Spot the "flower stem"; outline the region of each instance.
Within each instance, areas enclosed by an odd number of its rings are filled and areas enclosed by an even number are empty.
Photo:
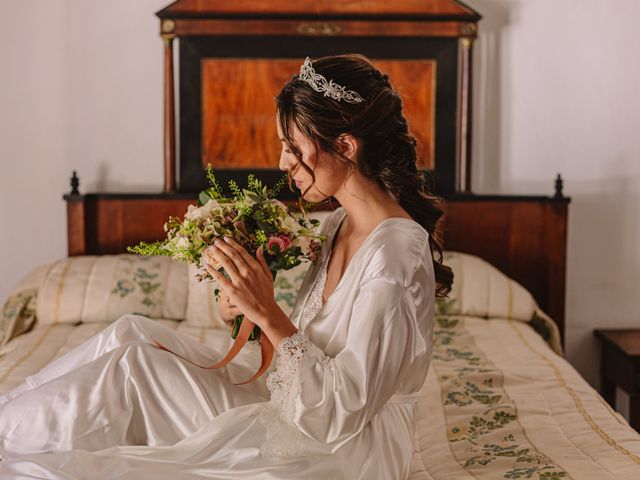
[[[244,318],[243,314],[234,317],[234,324],[232,334],[232,338],[235,339],[239,333],[240,327]],[[254,340],[260,340],[261,331],[260,327],[255,324],[252,330],[248,339],[249,341]]]

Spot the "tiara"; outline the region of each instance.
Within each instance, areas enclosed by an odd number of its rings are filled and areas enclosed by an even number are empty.
[[[337,84],[332,80],[328,81],[323,75],[316,73],[312,66],[311,59],[307,56],[304,62],[300,69],[299,79],[300,79],[308,83],[316,92],[324,92],[324,96],[328,96],[336,100],[344,100],[350,103],[359,103],[365,100],[354,90],[348,90],[343,86]]]

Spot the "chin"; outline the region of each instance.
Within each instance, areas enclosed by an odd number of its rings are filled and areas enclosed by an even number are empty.
[[[316,203],[325,201],[330,196],[323,195],[314,188],[312,188],[302,197],[306,202]],[[300,196],[302,196],[302,192],[305,191],[301,189],[300,192]]]

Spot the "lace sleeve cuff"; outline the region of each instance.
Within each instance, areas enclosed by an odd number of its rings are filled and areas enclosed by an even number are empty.
[[[261,453],[265,456],[300,456],[305,455],[307,439],[297,427],[293,420],[295,413],[295,405],[296,399],[300,392],[302,372],[306,363],[323,356],[323,352],[301,333],[297,332],[293,335],[283,338],[277,348],[278,357],[276,361],[276,369],[267,376],[266,383],[267,387],[271,393],[271,399],[259,415],[260,420],[266,429],[266,440],[261,447]]]

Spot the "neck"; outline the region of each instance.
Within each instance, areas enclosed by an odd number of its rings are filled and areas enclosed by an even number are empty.
[[[333,196],[339,201],[342,207],[346,210],[347,216],[341,228],[346,230],[345,234],[357,236],[366,235],[383,220],[393,216],[410,217],[390,193],[380,188],[376,182],[364,177],[356,170]]]

